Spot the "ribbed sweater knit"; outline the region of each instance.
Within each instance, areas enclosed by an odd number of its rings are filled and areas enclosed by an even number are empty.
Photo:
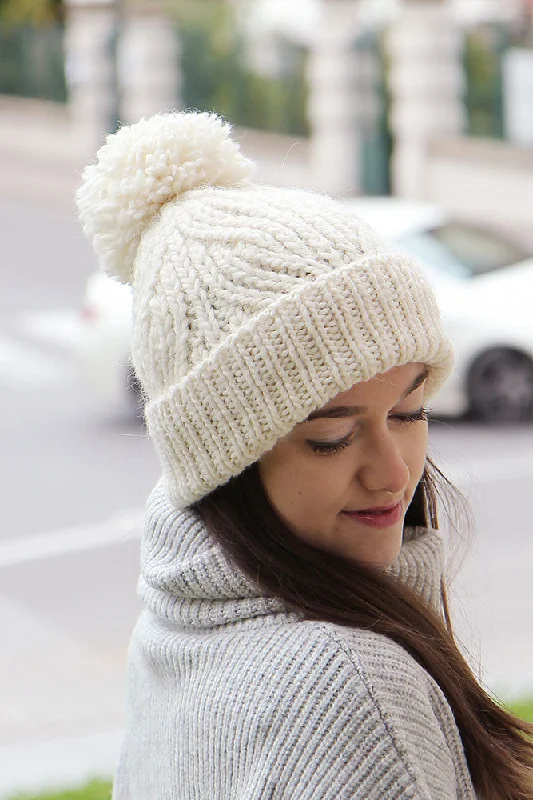
[[[459,734],[451,709],[438,685],[402,647],[379,633],[305,620],[286,610],[280,600],[263,596],[256,585],[234,566],[192,511],[177,511],[166,498],[163,484],[158,485],[148,500],[139,592],[144,608],[133,633],[129,649],[126,731],[114,784],[113,800],[420,800],[471,800],[475,797]],[[433,605],[440,608],[440,583],[443,557],[441,536],[437,531],[406,528],[401,552],[391,571]]]

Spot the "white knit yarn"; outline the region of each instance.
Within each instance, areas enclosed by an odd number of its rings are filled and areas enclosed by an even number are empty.
[[[86,169],[78,201],[85,228],[107,270],[134,283],[133,363],[147,395],[146,414],[148,429],[160,458],[169,496],[178,507],[194,502],[255,461],[308,414],[357,382],[365,381],[397,365],[418,361],[428,365],[427,397],[439,388],[451,368],[451,345],[444,334],[432,290],[416,263],[395,253],[390,245],[340,203],[316,193],[250,184],[251,167],[228,137],[228,128],[211,115],[198,114],[159,115],[109,137],[95,165]]]
[[[246,185],[255,171],[254,165],[240,153],[238,146],[229,138],[231,127],[214,114],[200,113],[196,114],[159,114],[128,127],[121,128],[116,134],[108,136],[105,145],[99,150],[97,163],[87,166],[83,174],[83,183],[77,194],[77,202],[85,233],[91,240],[105,270],[125,283],[131,282],[133,265],[142,232],[147,222],[167,201],[201,185],[220,186]]]

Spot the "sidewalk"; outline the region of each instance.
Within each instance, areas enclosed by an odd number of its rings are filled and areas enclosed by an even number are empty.
[[[48,790],[77,787],[95,778],[109,778],[113,774],[118,758],[123,731],[117,730],[102,734],[94,734],[83,737],[41,742],[32,745],[30,749],[26,743],[0,747],[0,799],[7,800],[16,792],[30,792],[41,793]]]
[[[74,787],[93,777],[111,778],[116,764],[122,735],[124,682],[124,664],[112,664],[93,648],[81,645],[52,624],[3,595],[0,599],[0,618],[2,622],[2,647],[0,653],[0,674],[3,678],[0,693],[0,799],[4,800],[19,792]]]
[[[65,207],[73,203],[74,193],[80,181],[81,172],[86,162],[94,155],[88,142],[82,140],[79,135],[73,135],[67,108],[50,102],[0,96],[0,173],[2,177],[0,192],[2,196],[16,199],[41,201],[48,205]]]
[[[24,540],[0,542],[0,620],[2,640],[0,653],[0,800],[7,800],[18,792],[75,787],[92,778],[112,778],[119,754],[123,727],[127,645],[139,611],[135,590],[138,573],[140,525],[135,533],[123,538],[128,526],[118,522],[116,533],[123,536],[119,540],[102,526],[102,536],[91,543],[83,535],[83,529],[66,531],[78,539],[67,543],[63,552],[54,547],[54,535],[41,534],[43,546],[39,546],[38,536],[26,537],[27,547]]]

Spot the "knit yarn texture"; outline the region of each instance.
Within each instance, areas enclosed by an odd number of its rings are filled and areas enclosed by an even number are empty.
[[[416,263],[400,254],[341,203],[316,193],[253,184],[253,165],[241,155],[228,126],[214,115],[177,113],[156,116],[113,134],[99,152],[97,162],[86,168],[78,197],[80,216],[104,267],[110,274],[133,285],[134,305],[132,360],[146,395],[145,413],[148,429],[160,459],[168,495],[177,507],[187,507],[256,461],[298,423],[337,394],[392,368],[413,361],[428,365],[427,398],[441,386],[452,366],[451,346],[444,333],[432,289]]]
[[[267,596],[230,562],[191,510],[176,511],[160,483],[148,501],[139,592],[144,606],[129,647],[126,732],[115,776],[113,800],[429,800],[474,800],[475,796],[454,716],[440,688],[418,663],[395,642],[377,633],[304,620],[284,609],[280,600]],[[391,572],[439,609],[443,553],[440,533],[419,528],[405,530],[404,543]]]

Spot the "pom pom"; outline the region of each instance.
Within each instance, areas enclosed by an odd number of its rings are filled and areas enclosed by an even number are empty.
[[[81,185],[76,196],[79,213],[86,234],[92,243],[104,271],[124,283],[132,283],[135,256],[144,227],[167,201],[196,188],[205,186],[236,187],[249,184],[255,170],[254,164],[242,155],[237,144],[229,138],[231,126],[212,113],[178,113],[154,115],[108,136],[97,154],[97,161],[85,168]]]

